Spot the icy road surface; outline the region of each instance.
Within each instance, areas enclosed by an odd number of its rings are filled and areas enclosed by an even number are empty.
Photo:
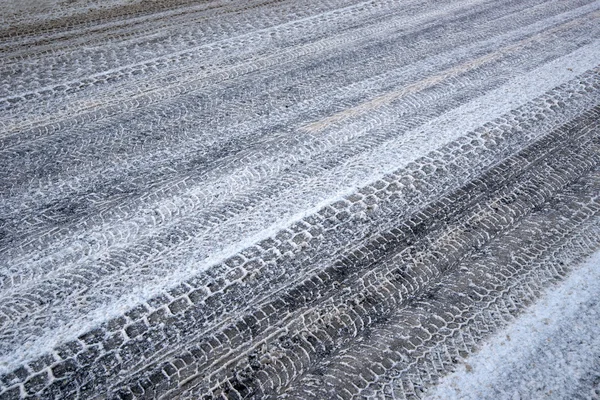
[[[0,399],[267,398],[280,399],[421,398],[450,373],[459,373],[482,346],[498,346],[496,336],[508,329],[542,297],[566,279],[581,279],[581,263],[600,246],[600,1],[564,0],[377,0],[184,0],[30,1],[0,0],[0,381]],[[568,332],[582,379],[570,392],[584,397],[596,393],[600,367],[577,342],[584,329]],[[499,371],[511,363],[526,363],[523,352],[540,353],[512,342],[516,349],[497,361]],[[512,396],[523,373],[493,387],[499,396]],[[558,348],[539,355],[545,360],[562,357]],[[581,306],[576,315],[590,319],[594,311]],[[566,315],[557,321],[567,333]],[[544,396],[562,399],[558,389]]]
[[[600,317],[600,253],[596,253],[561,285],[548,288],[548,294],[504,330],[499,331],[464,367],[443,380],[426,399],[508,399],[527,398],[600,399],[600,337],[598,333]]]

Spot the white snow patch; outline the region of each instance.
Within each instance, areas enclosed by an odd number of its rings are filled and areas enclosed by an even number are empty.
[[[598,362],[600,355],[600,337],[598,333],[600,317],[600,252],[599,250],[557,287],[549,288],[546,295],[507,328],[495,335],[483,345],[480,351],[467,359],[465,365],[446,377],[425,397],[430,400],[473,399],[525,399],[550,398],[563,399],[570,398],[577,389],[578,380],[585,376]],[[577,393],[584,395],[594,397],[593,393]]]

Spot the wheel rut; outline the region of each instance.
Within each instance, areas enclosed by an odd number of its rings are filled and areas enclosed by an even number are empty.
[[[467,366],[473,354],[519,320],[550,290],[582,274],[582,263],[600,246],[600,1],[511,0],[371,1],[344,0],[312,1],[107,1],[104,9],[83,0],[62,3],[53,0],[45,4],[14,4],[2,18],[0,63],[0,399],[149,399],[158,398],[303,399],[422,398],[448,375]],[[568,392],[576,396],[597,391],[598,364],[586,363]]]

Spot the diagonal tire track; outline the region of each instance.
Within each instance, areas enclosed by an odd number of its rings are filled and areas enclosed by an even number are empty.
[[[332,0],[315,4],[309,1],[192,2],[161,0],[142,10],[140,4],[109,0],[102,12],[82,0],[75,1],[42,16],[43,4],[21,5],[29,14],[9,8],[0,65],[0,158],[0,398],[418,398],[495,332],[510,323],[551,284],[576,271],[576,263],[598,247],[598,169],[600,149],[599,0],[557,0],[382,1]],[[594,366],[590,365],[576,390],[592,390]]]

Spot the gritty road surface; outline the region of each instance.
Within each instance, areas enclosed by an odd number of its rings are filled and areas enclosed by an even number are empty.
[[[106,0],[0,1],[0,279],[0,399],[168,399],[175,398],[286,399],[415,398],[447,396],[479,398],[593,398],[600,395],[600,362],[593,321],[598,315],[598,286],[579,284],[598,277],[600,240],[600,1],[582,0],[322,0]],[[505,342],[509,331],[517,337],[546,313],[555,317],[545,329],[529,329],[530,341]],[[575,368],[578,375],[557,389],[556,380]],[[525,366],[537,363],[568,365],[545,371]],[[488,390],[467,392],[477,378]]]
[[[456,372],[443,379],[441,383],[428,394],[427,399],[448,400],[455,399],[492,400],[521,398],[525,399],[546,398],[577,399],[600,399],[600,336],[597,331],[600,318],[600,252],[594,255],[582,268],[569,276],[565,283],[557,287],[551,287],[539,302],[507,328],[496,333],[495,337],[483,346],[479,353],[470,358],[464,369],[458,368]]]

